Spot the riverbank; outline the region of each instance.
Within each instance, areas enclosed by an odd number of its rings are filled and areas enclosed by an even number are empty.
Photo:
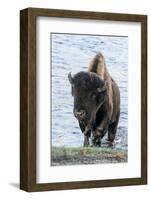
[[[117,150],[110,148],[94,148],[90,147],[84,148],[74,148],[56,147],[52,147],[51,156],[51,164],[52,166],[69,165],[92,164],[111,163],[120,163],[127,162],[127,151]]]

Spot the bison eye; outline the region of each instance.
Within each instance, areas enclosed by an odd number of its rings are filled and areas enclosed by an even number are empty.
[[[94,100],[96,98],[96,94],[94,94],[90,97]]]

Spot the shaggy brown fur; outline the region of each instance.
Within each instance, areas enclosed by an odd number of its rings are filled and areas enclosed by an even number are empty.
[[[106,127],[109,120],[109,127],[108,134],[109,132],[109,137],[108,137],[111,142],[114,140],[115,136],[115,131],[114,129],[112,133],[112,130],[110,130],[115,128],[111,127],[115,122],[114,126],[115,124],[116,130],[118,122],[120,113],[120,94],[118,86],[111,76],[110,75],[107,69],[105,59],[102,53],[98,53],[93,59],[90,63],[88,70],[89,72],[93,72],[97,74],[101,78],[105,81],[107,89],[105,104],[107,113],[106,112],[107,117],[100,125],[98,128],[98,131],[105,128],[105,125]],[[103,135],[104,137],[104,134]]]

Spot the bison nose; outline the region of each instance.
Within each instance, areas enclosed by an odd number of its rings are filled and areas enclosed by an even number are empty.
[[[85,117],[86,113],[84,110],[77,110],[77,108],[74,112],[75,117],[79,119],[83,119]]]

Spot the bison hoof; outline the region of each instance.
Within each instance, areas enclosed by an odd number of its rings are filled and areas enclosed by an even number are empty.
[[[94,136],[92,139],[92,145],[95,147],[101,147],[101,141],[100,137],[95,138]]]
[[[114,148],[115,144],[115,142],[113,141],[108,141],[108,147],[113,148]]]
[[[92,144],[91,147],[101,147],[101,144]]]
[[[85,143],[84,141],[83,147],[88,147],[89,145],[89,143]]]
[[[97,143],[96,142],[95,147],[101,147],[101,143]]]
[[[88,147],[89,145],[89,138],[86,134],[84,137],[84,140],[83,147]]]

